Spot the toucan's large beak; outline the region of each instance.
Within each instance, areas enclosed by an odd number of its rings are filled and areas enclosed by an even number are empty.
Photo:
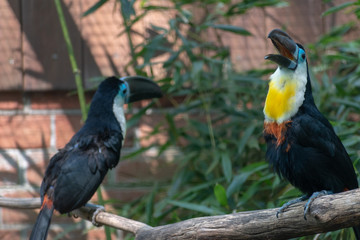
[[[281,67],[284,67],[293,70],[295,70],[297,66],[298,54],[299,48],[296,43],[292,40],[288,34],[283,31],[279,29],[274,29],[269,33],[268,38],[270,38],[274,46],[276,47],[280,54],[279,55],[275,54],[270,54],[265,56],[265,60],[270,60],[276,63]]]
[[[148,78],[140,76],[130,76],[128,77],[123,77],[119,79],[123,81],[124,81],[128,84],[129,88],[128,94],[126,98],[126,103],[129,103],[145,99],[158,98],[162,97],[162,93],[160,88],[155,82]]]

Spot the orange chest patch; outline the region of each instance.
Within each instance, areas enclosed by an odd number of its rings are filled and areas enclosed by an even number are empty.
[[[289,126],[291,122],[292,121],[286,121],[278,125],[276,122],[265,122],[264,125],[264,131],[266,134],[273,135],[276,139],[277,140],[276,143],[277,147],[283,143],[285,139],[285,136],[287,129]]]

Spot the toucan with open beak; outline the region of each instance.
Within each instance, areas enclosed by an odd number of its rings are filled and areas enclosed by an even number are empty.
[[[109,169],[113,168],[119,163],[120,153],[123,144],[126,132],[126,122],[123,105],[143,99],[160,98],[162,95],[160,87],[153,81],[144,77],[136,76],[134,77],[125,77],[121,78],[111,77],[106,79],[101,83],[92,99],[87,120],[83,126],[71,139],[64,148],[59,150],[51,159],[42,182],[40,191],[42,204],[41,209],[30,237],[31,240],[41,240],[46,239],[52,216],[54,209],[61,213],[67,213],[84,205],[89,201],[103,180]]]
[[[264,135],[267,145],[266,157],[278,175],[286,179],[294,186],[306,194],[298,199],[293,200],[283,205],[278,212],[277,216],[289,206],[300,201],[307,200],[304,211],[305,220],[312,201],[317,197],[324,194],[337,193],[358,188],[357,178],[352,162],[343,145],[329,122],[320,112],[314,102],[305,50],[303,46],[294,42],[287,33],[278,29],[273,29],[268,36],[280,54],[269,54],[264,58],[276,63],[278,67],[270,77],[269,87],[264,108],[265,119],[264,124]],[[356,239],[360,239],[360,229],[358,225],[354,228]]]

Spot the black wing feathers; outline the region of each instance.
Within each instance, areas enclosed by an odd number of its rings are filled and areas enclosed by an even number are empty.
[[[84,205],[93,195],[103,180],[108,170],[116,166],[119,160],[121,147],[123,139],[121,132],[117,131],[104,131],[97,135],[89,135],[85,136],[77,133],[68,144],[55,155],[53,157],[46,172],[46,177],[43,182],[41,188],[41,195],[48,191],[50,186],[54,186],[54,207],[61,213],[68,212]]]
[[[325,117],[323,117],[316,107],[309,107],[313,109],[306,109],[306,112],[300,108],[298,114],[292,118],[291,126],[287,130],[284,143],[278,147],[276,145],[276,140],[273,136],[265,134],[265,138],[268,146],[266,156],[269,161],[279,175],[289,180],[291,184],[298,188],[304,193],[311,194],[316,191],[327,190],[335,192],[340,192],[346,189],[353,189],[358,187],[357,179],[352,164],[351,160],[340,140],[335,133],[331,125]]]

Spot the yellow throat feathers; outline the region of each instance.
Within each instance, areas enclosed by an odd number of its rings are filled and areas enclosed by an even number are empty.
[[[289,119],[284,119],[290,113],[294,111],[295,96],[297,91],[297,84],[296,80],[290,78],[289,76],[284,75],[277,79],[272,79],[269,84],[269,88],[268,93],[266,98],[264,112],[268,120],[272,120],[277,122],[281,122]]]

